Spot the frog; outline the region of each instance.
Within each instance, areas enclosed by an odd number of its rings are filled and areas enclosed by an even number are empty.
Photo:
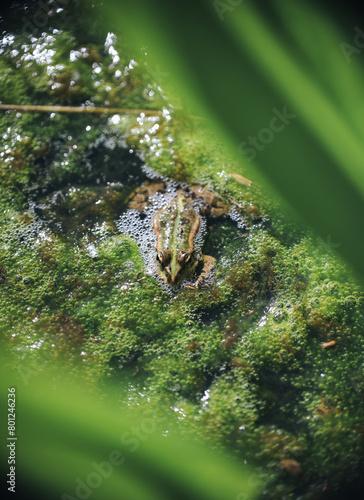
[[[194,284],[194,288],[199,288],[207,285],[206,281],[215,267],[216,259],[208,255],[204,255],[196,246],[196,238],[206,217],[221,217],[229,212],[230,206],[222,200],[212,191],[198,184],[176,188],[174,197],[157,210],[152,220],[153,228],[156,238],[155,256],[160,277],[171,287],[177,287],[197,272],[198,276]],[[150,195],[164,192],[166,188],[165,182],[146,182],[129,197],[128,207],[142,212],[147,205]]]

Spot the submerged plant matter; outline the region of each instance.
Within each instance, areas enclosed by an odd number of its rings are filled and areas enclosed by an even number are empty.
[[[0,327],[23,382],[48,377],[61,364],[68,376],[81,378],[90,386],[101,388],[110,380],[127,382],[128,390],[120,390],[120,403],[137,405],[148,399],[150,414],[173,413],[182,429],[191,427],[220,446],[233,449],[238,457],[257,467],[260,491],[267,498],[322,498],[361,482],[363,455],[363,399],[364,295],[361,287],[329,248],[306,229],[299,228],[285,218],[279,205],[256,183],[250,184],[239,172],[245,173],[204,126],[203,122],[171,106],[156,80],[143,51],[138,58],[122,39],[73,17],[71,7],[65,6],[39,34],[5,33],[0,45],[1,102],[150,109],[161,111],[159,116],[46,114],[8,111],[0,113]],[[162,286],[155,273],[155,237],[152,230],[152,218],[169,193],[155,193],[154,204],[142,215],[126,206],[132,192],[146,180],[166,183],[170,193],[182,185],[203,184],[232,205],[230,216],[210,223],[201,245],[205,254],[217,260],[209,286],[198,288]]]

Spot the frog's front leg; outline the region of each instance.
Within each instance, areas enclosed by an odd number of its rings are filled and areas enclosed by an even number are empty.
[[[162,182],[153,182],[145,181],[141,186],[133,191],[126,200],[125,204],[126,203],[129,208],[137,210],[141,212],[144,210],[148,203],[148,200],[150,196],[158,192],[165,192],[165,183],[161,181]]]
[[[201,282],[203,282],[210,274],[215,265],[216,261],[217,260],[213,257],[205,255],[204,257],[203,255],[203,267],[199,277],[198,278],[195,283],[195,287],[199,289]]]

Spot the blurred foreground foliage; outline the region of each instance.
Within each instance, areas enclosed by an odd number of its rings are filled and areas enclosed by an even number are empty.
[[[335,26],[331,17],[321,8],[315,10],[313,2],[292,2],[288,0],[223,2],[204,0],[176,5],[165,0],[130,2],[110,1],[109,20],[116,32],[121,29],[136,45],[148,45],[148,57],[152,64],[163,68],[163,83],[166,90],[183,97],[181,107],[206,118],[217,135],[240,159],[241,173],[251,179],[263,180],[280,194],[290,208],[304,220],[326,241],[329,234],[338,245],[338,252],[364,277],[363,259],[364,233],[357,228],[358,215],[363,213],[364,180],[363,159],[364,152],[363,101],[361,97],[364,80],[364,75],[360,56],[363,32],[353,26],[350,39]],[[283,129],[272,122],[277,111],[285,116]],[[258,135],[259,142],[255,147],[255,161],[251,163],[251,147]]]
[[[109,387],[103,392],[90,391],[60,364],[51,379],[33,377],[31,381],[24,383],[24,376],[9,367],[9,363],[2,356],[1,379],[1,397],[3,402],[7,402],[8,388],[15,388],[16,440],[7,441],[8,445],[15,442],[16,456],[16,498],[61,498],[67,500],[78,498],[112,499],[121,497],[130,500],[174,499],[183,500],[194,500],[230,498],[254,498],[254,473],[231,459],[216,455],[199,436],[185,430],[184,435],[168,416],[151,415],[146,404],[132,408],[126,405],[121,410],[117,402],[120,389]],[[9,450],[5,445],[1,458],[4,464],[10,455]]]

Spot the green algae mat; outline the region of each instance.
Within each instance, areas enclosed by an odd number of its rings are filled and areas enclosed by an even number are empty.
[[[255,498],[299,500],[358,498],[363,485],[364,308],[363,277],[363,146],[362,101],[364,32],[358,26],[340,29],[324,10],[281,0],[267,5],[245,1],[197,2],[193,5],[135,1],[90,5],[79,2],[27,3],[7,10],[1,18],[0,67],[0,323],[2,350],[2,409],[8,400],[8,429],[4,416],[2,452],[4,475],[20,498],[84,498],[249,500]]]

